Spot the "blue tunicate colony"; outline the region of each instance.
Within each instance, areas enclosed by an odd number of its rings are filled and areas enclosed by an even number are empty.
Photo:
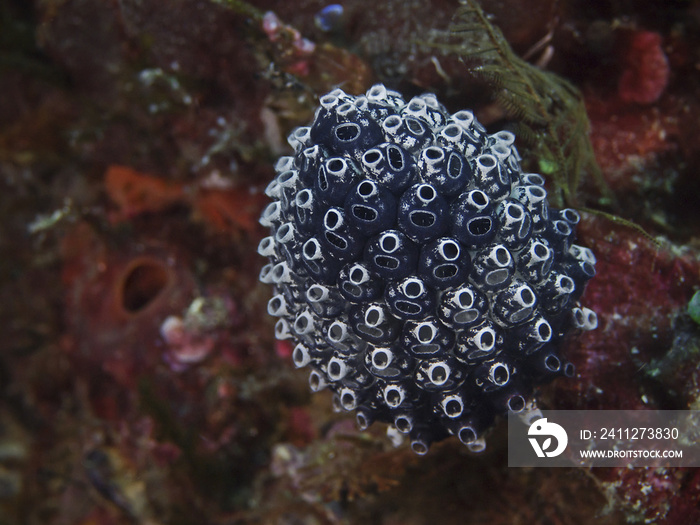
[[[593,329],[597,323],[595,313],[577,303],[587,282],[595,273],[593,252],[574,243],[579,214],[571,209],[550,209],[542,176],[521,171],[513,134],[503,131],[489,135],[469,110],[449,114],[432,93],[405,101],[400,94],[375,84],[364,96],[351,96],[338,89],[322,97],[312,126],[296,128],[288,139],[295,155],[280,158],[276,165],[277,176],[265,191],[273,201],[264,211],[260,222],[272,232],[259,244],[259,253],[269,259],[259,278],[275,287],[267,311],[278,318],[275,337],[294,341],[293,364],[310,368],[311,390],[331,389],[337,409],[353,411],[362,430],[375,421],[389,422],[391,433],[408,435],[415,453],[426,454],[431,443],[453,434],[472,449],[482,448],[483,434],[500,414],[523,411],[530,403],[534,387],[560,375],[573,376],[573,366],[559,355],[557,343],[571,329]]]

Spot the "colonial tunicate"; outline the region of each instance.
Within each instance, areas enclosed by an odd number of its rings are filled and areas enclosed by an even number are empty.
[[[521,171],[513,134],[504,130],[490,135],[468,110],[450,114],[430,93],[408,100],[378,83],[364,95],[351,96],[338,89],[322,97],[312,124],[295,130],[288,139],[295,152],[276,162],[277,175],[265,192],[273,200],[259,220],[270,232],[257,249],[268,260],[259,278],[275,288],[267,312],[278,318],[275,335],[294,342],[293,364],[310,369],[309,383],[312,391],[332,390],[337,408],[355,412],[361,430],[376,421],[388,423],[391,440],[406,434],[415,453],[425,454],[432,443],[453,435],[473,450],[484,449],[483,435],[496,417],[530,407],[534,387],[560,376],[573,376],[574,368],[557,350],[562,337],[571,330],[591,330],[597,326],[596,313],[578,303],[586,283],[595,273],[595,257],[590,250],[575,243],[575,230],[581,216],[574,210],[549,208],[543,176]]]

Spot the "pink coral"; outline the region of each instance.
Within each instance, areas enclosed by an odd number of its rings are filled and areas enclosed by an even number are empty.
[[[650,104],[656,102],[661,96],[668,84],[670,72],[669,62],[662,48],[662,39],[658,33],[647,31],[638,31],[633,33],[626,47],[623,58],[624,67],[618,83],[618,94],[623,101],[641,104]]]

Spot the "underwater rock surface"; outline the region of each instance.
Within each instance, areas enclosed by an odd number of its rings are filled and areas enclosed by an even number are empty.
[[[575,230],[581,216],[573,209],[549,209],[543,176],[522,172],[512,133],[504,131],[489,135],[469,110],[450,114],[431,93],[405,101],[401,95],[378,84],[356,98],[338,89],[322,97],[312,125],[295,129],[288,139],[296,154],[278,159],[277,175],[265,192],[274,201],[263,211],[260,222],[272,232],[260,242],[258,252],[269,259],[259,278],[275,287],[267,311],[278,319],[275,337],[296,342],[292,357],[296,367],[310,367],[309,381],[312,391],[331,389],[338,409],[355,412],[359,427],[366,430],[375,420],[390,423],[389,432],[409,435],[414,453],[425,454],[432,443],[453,434],[473,450],[483,450],[483,434],[499,415],[528,409],[534,386],[561,376],[574,376],[574,366],[559,355],[558,343],[569,330],[590,330],[597,326],[596,314],[578,303],[587,281],[595,275],[593,251],[575,244]]]
[[[274,318],[265,314],[271,287],[257,281],[262,259],[254,249],[268,232],[257,221],[268,200],[263,191],[275,174],[271,163],[286,151],[290,131],[311,121],[320,96],[338,87],[357,96],[379,81],[409,98],[430,91],[453,113],[468,106],[488,131],[515,130],[523,171],[543,174],[550,204],[562,190],[547,169],[557,168],[495,98],[494,81],[482,75],[483,55],[474,56],[472,31],[446,38],[461,2],[404,0],[342,2],[343,15],[334,20],[325,2],[157,0],[72,0],[57,2],[10,0],[0,3],[0,166],[1,206],[0,318],[4,328],[0,361],[0,523],[108,525],[210,523],[237,525],[268,523],[419,525],[432,521],[447,525],[537,523],[570,525],[648,523],[678,525],[700,522],[700,472],[696,469],[508,469],[505,421],[489,430],[487,451],[474,455],[455,438],[432,444],[428,456],[416,456],[407,445],[394,449],[379,424],[359,433],[352,413],[332,413],[332,395],[309,392],[306,368],[293,370],[294,339],[274,340]],[[576,375],[534,389],[541,409],[698,409],[700,405],[700,327],[691,319],[690,300],[700,288],[700,177],[700,39],[698,2],[607,2],[600,10],[585,2],[482,0],[479,4],[516,54],[546,75],[557,74],[579,90],[586,110],[558,122],[569,129],[589,130],[596,162],[614,198],[606,201],[589,168],[570,172],[581,178],[566,204],[581,211],[576,243],[594,250],[597,270],[580,301],[598,314],[598,329],[565,337],[558,351],[576,366]],[[590,210],[609,212],[643,227],[649,236]],[[464,43],[474,62],[433,43]],[[315,22],[318,13],[333,27],[327,32]],[[640,103],[622,95],[649,96]]]

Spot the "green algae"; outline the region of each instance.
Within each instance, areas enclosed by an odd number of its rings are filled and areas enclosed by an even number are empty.
[[[556,205],[577,206],[577,192],[581,186],[583,173],[591,176],[598,187],[603,202],[612,202],[614,197],[604,180],[595,158],[589,136],[590,126],[583,98],[579,90],[564,78],[533,65],[517,55],[509,45],[500,29],[493,24],[476,1],[467,0],[457,9],[450,31],[457,40],[453,49],[468,66],[472,74],[492,87],[495,100],[515,125],[515,132],[531,149],[534,156],[539,159],[541,169],[553,182],[553,199]]]
[[[695,323],[700,324],[700,291],[697,291],[693,296],[690,301],[688,305],[688,313],[691,318]]]

